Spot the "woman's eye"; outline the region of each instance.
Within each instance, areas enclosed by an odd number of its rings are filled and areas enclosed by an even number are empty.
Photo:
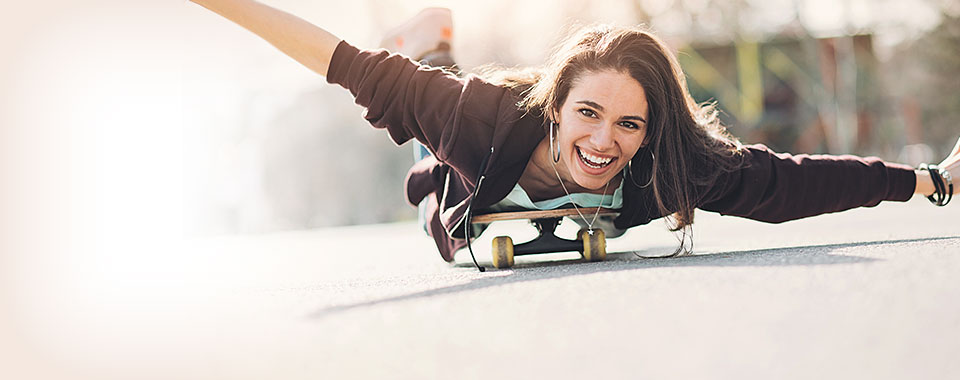
[[[592,110],[584,108],[585,109],[580,109],[579,112],[583,115],[589,117],[595,117],[595,113]]]
[[[620,125],[631,129],[639,129],[639,126],[636,124],[632,122],[621,122]]]

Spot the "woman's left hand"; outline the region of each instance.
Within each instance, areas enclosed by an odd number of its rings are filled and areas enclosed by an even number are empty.
[[[953,179],[954,189],[954,193],[960,192],[960,182],[958,182],[958,178],[960,178],[960,139],[959,139],[948,157],[941,162],[938,166],[942,171],[948,171]]]

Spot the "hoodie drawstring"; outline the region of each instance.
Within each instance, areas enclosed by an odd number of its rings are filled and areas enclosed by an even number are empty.
[[[476,198],[482,183],[485,177],[484,173],[489,159],[492,155],[494,151],[494,147],[491,146],[490,152],[481,162],[478,172],[478,178],[476,182],[477,183],[466,211],[464,227],[464,234],[467,241],[468,250],[475,265],[480,272],[485,272],[485,268],[479,265],[472,250],[471,239],[472,226],[471,224],[473,208],[473,204]]]

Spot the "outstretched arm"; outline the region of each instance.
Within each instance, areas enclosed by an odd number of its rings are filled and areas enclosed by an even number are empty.
[[[954,182],[954,193],[960,192],[960,182],[957,181],[960,179],[960,138],[948,157],[941,162],[938,166],[942,171],[948,171],[952,177]],[[935,191],[935,187],[928,171],[924,170],[916,170],[917,180],[915,193],[925,195],[932,195]]]
[[[254,0],[190,0],[195,3],[215,12],[259,36],[298,62],[320,75],[326,75],[333,52],[341,40],[334,35],[300,18],[280,10],[271,7]]]
[[[776,153],[761,145],[746,146],[743,152],[747,163],[740,169],[721,175],[715,183],[702,190],[698,207],[705,210],[770,222],[780,222],[865,206],[872,207],[883,201],[906,201],[916,194],[929,195],[936,192],[928,170],[916,170],[906,165],[885,162],[875,157],[812,155],[795,155],[784,153]],[[960,140],[951,154],[937,166],[954,178],[960,177]],[[958,192],[960,183],[954,181],[954,193]]]
[[[474,143],[480,141],[491,141],[494,130],[511,130],[516,124],[529,123],[535,118],[520,118],[514,105],[519,101],[507,88],[491,84],[477,77],[461,78],[445,70],[421,65],[400,54],[392,54],[383,49],[368,51],[358,49],[320,28],[289,14],[251,0],[191,0],[253,32],[310,69],[326,77],[327,82],[349,89],[357,104],[367,108],[364,117],[373,127],[387,130],[392,140],[399,145],[413,138],[424,144],[439,160],[478,162],[489,154],[489,146]],[[525,126],[523,130],[539,133],[537,128]],[[477,178],[474,173],[464,171],[466,178]],[[457,157],[452,157],[455,148]],[[478,165],[469,164],[471,169]]]

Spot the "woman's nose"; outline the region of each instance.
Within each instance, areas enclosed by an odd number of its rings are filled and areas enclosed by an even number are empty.
[[[613,126],[607,125],[603,125],[594,130],[591,136],[591,142],[598,151],[604,151],[613,147],[614,145],[614,130]]]

